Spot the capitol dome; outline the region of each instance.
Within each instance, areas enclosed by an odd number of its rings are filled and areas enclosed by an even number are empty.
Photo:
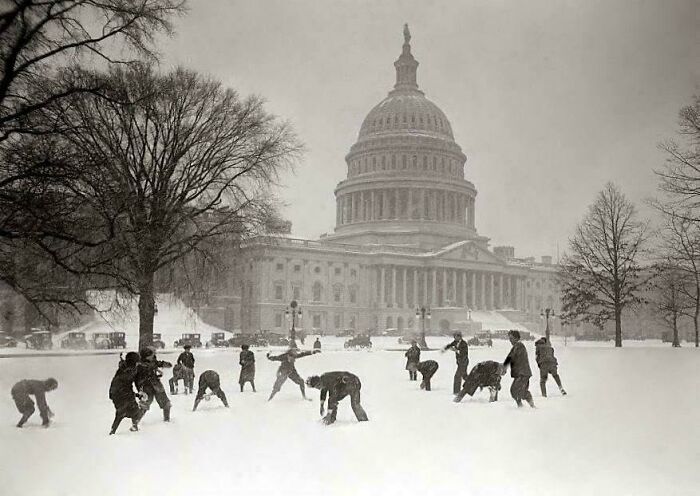
[[[372,108],[362,123],[357,140],[346,155],[347,179],[341,182],[336,189],[337,211],[335,232],[328,236],[329,240],[357,243],[370,243],[424,247],[439,246],[458,240],[477,238],[474,220],[476,190],[473,184],[465,179],[465,166],[467,158],[455,141],[451,125],[443,111],[426,97],[417,84],[418,61],[412,56],[408,26],[404,26],[404,41],[401,54],[394,64],[396,72],[396,83],[385,99]]]

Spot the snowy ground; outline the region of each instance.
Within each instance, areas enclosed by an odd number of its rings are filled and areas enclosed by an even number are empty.
[[[199,412],[191,413],[192,396],[173,396],[173,421],[165,425],[156,406],[146,415],[139,433],[130,433],[126,421],[116,436],[107,435],[114,411],[106,393],[116,364],[117,356],[36,357],[0,359],[0,386],[5,399],[0,402],[0,493],[59,496],[147,494],[179,495],[264,494],[313,495],[430,495],[453,494],[484,495],[696,495],[700,484],[699,412],[700,408],[698,350],[692,348],[648,347],[612,348],[573,346],[556,348],[568,397],[561,397],[550,384],[551,398],[540,398],[536,381],[530,381],[538,408],[517,410],[508,393],[510,378],[506,376],[500,402],[489,405],[486,390],[460,404],[452,403],[451,384],[454,365],[453,353],[425,352],[422,359],[433,358],[440,362],[432,393],[420,391],[417,382],[408,382],[402,352],[381,351],[394,343],[377,343],[373,351],[341,351],[341,338],[324,338],[326,352],[297,361],[302,376],[333,370],[350,370],[362,378],[362,401],[371,421],[358,425],[346,401],[341,404],[337,423],[329,428],[319,423],[317,390],[310,391],[314,402],[302,402],[298,388],[289,381],[271,403],[266,402],[277,366],[256,350],[258,393],[237,392],[237,350],[196,350],[197,373],[210,368],[220,372],[232,408],[224,409],[216,397],[200,406]],[[55,375],[61,386],[47,397],[57,417],[49,430],[42,429],[37,414],[23,430],[14,428],[18,415],[9,396],[10,385],[22,378],[43,378]],[[506,342],[497,342],[493,349],[471,349],[471,364],[487,359],[503,359],[508,349]],[[428,339],[433,347],[448,342],[442,338]],[[176,356],[164,353],[161,358],[172,361]],[[526,343],[533,360],[533,342]]]

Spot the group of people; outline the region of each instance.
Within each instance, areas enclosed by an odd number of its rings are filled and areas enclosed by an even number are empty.
[[[454,332],[454,340],[444,347],[442,351],[454,350],[456,358],[456,368],[453,381],[454,402],[460,402],[467,394],[472,396],[477,389],[489,388],[490,394],[490,402],[497,401],[501,379],[509,366],[513,380],[510,391],[518,407],[522,407],[524,401],[534,408],[535,404],[529,389],[529,382],[532,374],[526,349],[517,330],[510,330],[508,335],[512,348],[502,363],[490,360],[479,363],[468,372],[469,359],[467,342],[463,338],[461,332]],[[558,371],[558,363],[551,345],[544,336],[535,342],[536,362],[540,371],[540,385],[542,397],[547,397],[546,384],[549,374],[553,377],[562,395],[566,395]],[[431,390],[431,379],[439,367],[435,360],[420,361],[421,350],[414,339],[405,354],[407,360],[405,369],[409,371],[409,381],[417,381],[417,371],[422,373],[421,389]]]

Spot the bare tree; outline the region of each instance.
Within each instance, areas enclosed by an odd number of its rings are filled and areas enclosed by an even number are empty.
[[[75,253],[70,260],[70,268],[78,273],[97,272],[139,297],[140,345],[151,344],[152,338],[157,273],[182,261],[186,256],[204,248],[210,240],[229,236],[241,240],[263,232],[276,214],[271,188],[277,181],[279,172],[294,162],[302,148],[289,126],[264,111],[262,102],[258,97],[240,98],[234,91],[222,88],[220,84],[181,68],[163,75],[144,65],[113,69],[108,76],[110,99],[82,93],[60,103],[51,118],[61,119],[65,130],[62,136],[74,167],[83,172],[60,191],[74,198],[91,217],[99,217],[101,228],[110,232],[96,236],[110,239],[109,248]],[[113,263],[110,274],[103,272],[105,258]]]
[[[569,253],[563,258],[558,276],[562,291],[562,310],[570,322],[581,321],[590,322],[601,328],[612,318],[615,323],[615,347],[622,347],[622,325],[621,318],[623,310],[630,305],[641,302],[640,294],[649,278],[643,274],[638,261],[645,239],[647,228],[646,224],[637,220],[635,207],[613,183],[608,183],[598,195],[582,222],[577,226],[576,233],[569,241]]]
[[[687,286],[691,281],[689,275],[683,270],[677,266],[670,263],[662,263],[655,268],[658,272],[654,285],[655,289],[654,293],[655,305],[658,310],[659,317],[665,323],[672,333],[672,347],[680,347],[680,343],[678,326],[680,318],[687,314],[687,312],[693,305],[691,301],[687,298]]]
[[[668,195],[665,202],[656,206],[665,211],[674,211],[676,215],[681,213],[696,222],[700,222],[700,95],[695,95],[691,104],[682,108],[679,113],[679,134],[682,141],[669,140],[659,145],[667,155],[666,166],[661,170],[655,171],[660,179],[660,189]]]
[[[53,123],[34,117],[45,106],[77,93],[100,91],[101,81],[72,76],[76,65],[85,60],[108,64],[129,62],[132,57],[154,57],[153,42],[158,33],[173,31],[169,19],[174,15],[184,13],[184,0],[1,0],[0,5],[0,143],[15,133],[33,133],[51,131]]]

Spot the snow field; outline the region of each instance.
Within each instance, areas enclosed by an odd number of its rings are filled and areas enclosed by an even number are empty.
[[[172,422],[166,425],[155,402],[136,433],[129,432],[126,419],[115,436],[107,436],[114,411],[106,393],[118,359],[114,356],[49,357],[0,359],[0,390],[7,392],[0,404],[0,472],[4,494],[100,496],[123,494],[213,495],[243,492],[248,495],[278,494],[299,495],[436,495],[457,493],[476,495],[697,495],[700,429],[697,420],[700,407],[698,354],[696,349],[556,347],[567,397],[561,397],[550,377],[548,384],[549,398],[540,398],[537,375],[529,383],[538,409],[517,409],[509,394],[511,378],[506,375],[498,403],[489,404],[486,390],[455,405],[451,395],[454,353],[424,352],[421,359],[436,359],[440,365],[430,393],[419,390],[419,382],[409,382],[403,353],[377,350],[369,351],[327,351],[296,361],[302,377],[334,370],[349,370],[362,378],[362,401],[371,421],[357,424],[347,398],[340,405],[337,424],[328,427],[320,424],[318,390],[307,390],[313,401],[303,402],[298,387],[289,381],[271,402],[266,402],[278,366],[256,349],[258,393],[238,392],[238,350],[195,350],[197,375],[210,368],[219,371],[231,408],[225,410],[216,396],[191,413],[194,396],[172,395]],[[8,391],[17,379],[52,377],[59,379],[59,389],[47,395],[56,416],[50,430],[41,428],[37,412],[24,430],[13,427],[19,417]],[[498,341],[492,349],[470,349],[470,365],[486,359],[503,360],[510,346]],[[324,338],[324,348],[340,348],[341,338]],[[438,347],[449,339],[428,337],[429,345]],[[160,359],[175,361],[176,354],[159,354]],[[527,345],[534,370],[534,344]],[[172,371],[165,370],[163,380],[166,387]]]

